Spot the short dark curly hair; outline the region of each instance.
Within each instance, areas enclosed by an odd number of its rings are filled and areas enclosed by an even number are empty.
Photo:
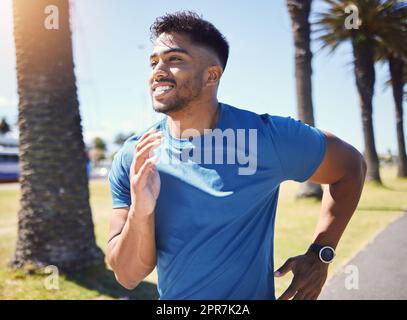
[[[160,34],[173,32],[178,33],[183,33],[189,36],[191,41],[196,44],[203,46],[214,51],[219,58],[221,62],[223,69],[225,69],[227,63],[229,52],[229,45],[226,39],[213,24],[205,20],[201,16],[194,12],[190,11],[179,11],[174,13],[168,13],[163,16],[157,18],[150,28],[152,40],[156,39]]]

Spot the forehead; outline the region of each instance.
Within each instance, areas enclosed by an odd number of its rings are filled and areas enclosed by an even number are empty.
[[[183,52],[193,57],[211,54],[204,47],[193,44],[188,35],[176,33],[162,33],[154,42],[153,50],[151,54],[151,57],[164,54],[168,52],[174,51]]]
[[[163,48],[167,49],[170,48],[180,48],[193,46],[190,39],[187,35],[176,33],[163,33],[158,36],[154,42],[153,53],[155,49],[156,50],[159,50]]]

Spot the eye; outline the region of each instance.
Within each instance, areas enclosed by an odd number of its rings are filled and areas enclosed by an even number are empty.
[[[150,67],[153,68],[157,65],[157,61],[150,61]]]
[[[169,60],[172,61],[182,61],[182,59],[176,56],[171,56]]]

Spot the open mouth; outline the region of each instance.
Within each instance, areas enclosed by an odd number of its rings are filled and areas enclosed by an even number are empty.
[[[165,95],[166,95],[172,91],[173,91],[174,87],[173,85],[169,85],[165,84],[167,85],[159,85],[154,88],[153,89],[153,96],[156,98],[162,97]]]

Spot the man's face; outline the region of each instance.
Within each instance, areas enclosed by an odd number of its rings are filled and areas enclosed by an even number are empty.
[[[204,48],[194,45],[190,40],[188,36],[174,33],[163,33],[156,39],[151,57],[150,56],[151,73],[149,81],[154,111],[168,113],[181,110],[191,102],[200,98],[205,84],[205,70],[211,58],[211,53]]]

